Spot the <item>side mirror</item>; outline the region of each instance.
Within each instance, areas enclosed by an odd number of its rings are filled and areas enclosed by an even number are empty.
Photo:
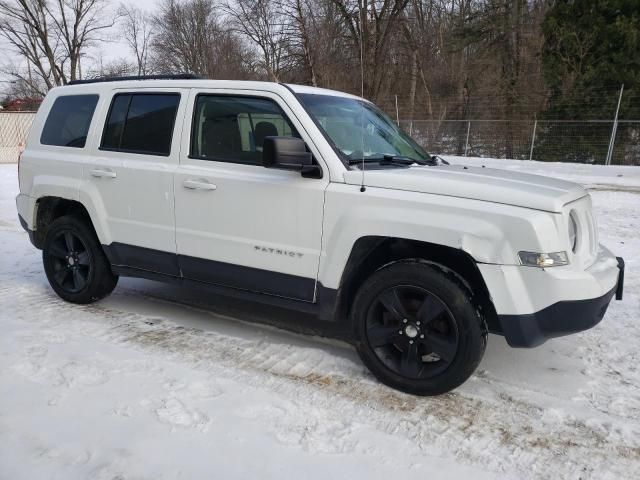
[[[262,161],[264,167],[277,169],[297,171],[301,172],[303,177],[316,178],[321,178],[322,171],[319,165],[313,163],[313,158],[311,153],[307,151],[306,146],[303,140],[295,137],[286,137],[268,136],[264,138],[263,144]]]

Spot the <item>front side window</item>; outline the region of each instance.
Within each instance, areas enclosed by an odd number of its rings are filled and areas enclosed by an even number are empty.
[[[71,95],[58,97],[55,101],[50,111],[41,134],[40,143],[45,145],[62,146],[80,148],[84,147],[91,122],[99,97],[98,95]]]
[[[180,95],[171,93],[142,93],[138,94],[118,94],[114,96],[105,127],[101,145],[101,149],[153,155],[169,156],[171,149],[171,144]]]
[[[208,95],[199,95],[196,100],[193,120],[190,157],[194,158],[252,164],[259,165],[261,161],[264,138],[270,136],[290,136],[299,137],[298,133],[275,102],[264,98]]]
[[[373,104],[358,99],[326,95],[306,94],[299,94],[298,97],[305,108],[335,146],[342,157],[350,162],[363,158],[372,160],[382,158],[386,155],[406,157],[415,160],[422,161],[429,160],[429,155],[396,125],[392,120]]]

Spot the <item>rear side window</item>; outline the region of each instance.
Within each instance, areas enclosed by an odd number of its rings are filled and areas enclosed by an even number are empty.
[[[276,103],[267,98],[223,96],[202,94],[197,97],[196,101],[192,131],[190,157],[200,159],[222,161],[260,165],[264,138],[268,136],[300,136]]]
[[[55,101],[50,111],[41,134],[40,143],[45,145],[62,146],[80,148],[84,147],[92,118],[96,107],[99,95],[71,95],[58,97]]]
[[[101,149],[144,154],[168,156],[170,152],[175,120],[180,98],[180,94],[142,93],[140,94],[118,94],[114,96],[105,127],[101,145]]]

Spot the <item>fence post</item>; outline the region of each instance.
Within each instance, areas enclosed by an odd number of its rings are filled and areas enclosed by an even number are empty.
[[[611,163],[617,129],[618,123],[618,115],[624,88],[624,84],[622,84],[621,87],[618,101],[616,110],[613,124],[611,137],[607,154],[607,156],[605,161],[605,165],[610,165]]]
[[[398,97],[396,93],[395,98],[395,104],[396,112],[397,124],[399,127],[399,116],[398,101]]]
[[[467,130],[465,147],[464,156],[467,157],[469,141],[470,128],[471,122],[472,121],[468,121],[468,126]]]
[[[532,160],[532,158],[534,147],[535,138],[536,134],[537,124],[537,117],[534,122],[534,125],[532,134],[532,138],[531,142],[530,151],[529,160]]]

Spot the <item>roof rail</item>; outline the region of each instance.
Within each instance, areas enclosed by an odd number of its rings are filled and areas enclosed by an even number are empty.
[[[181,80],[202,79],[203,77],[193,74],[171,74],[167,75],[156,75],[134,76],[122,76],[106,77],[82,80],[74,80],[67,83],[66,85],[73,85],[97,83],[136,80]]]

